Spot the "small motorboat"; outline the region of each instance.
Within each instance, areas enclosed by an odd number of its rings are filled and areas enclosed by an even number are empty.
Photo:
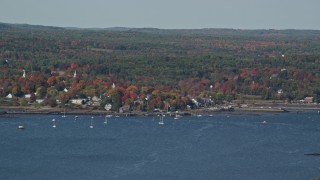
[[[26,128],[22,125],[18,125],[18,129],[24,129]]]

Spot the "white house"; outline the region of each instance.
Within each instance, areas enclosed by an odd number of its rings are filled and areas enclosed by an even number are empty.
[[[24,98],[31,98],[31,94],[26,94],[25,93]]]
[[[91,102],[92,104],[90,105],[95,106],[100,106],[101,99],[96,96],[94,96],[91,98]]]
[[[119,112],[122,113],[126,113],[130,112],[130,106],[129,105],[125,105],[125,106],[119,108]]]
[[[39,105],[40,104],[44,102],[44,99],[36,99],[36,101]]]
[[[11,93],[9,93],[6,97],[6,98],[10,98],[11,99],[13,97]]]
[[[112,107],[112,105],[110,104],[106,104],[104,108],[106,109],[104,110],[110,111]]]
[[[312,97],[305,97],[304,99],[304,103],[313,103],[313,99],[315,98]]]
[[[85,104],[86,100],[84,99],[72,99],[70,100],[72,104],[79,105],[81,105]]]
[[[276,92],[279,94],[283,94],[283,91],[284,90],[280,89]]]

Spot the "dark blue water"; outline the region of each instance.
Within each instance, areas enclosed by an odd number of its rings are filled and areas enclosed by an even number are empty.
[[[165,117],[165,124],[162,126],[158,124],[158,117],[113,117],[108,120],[108,126],[103,125],[104,117],[94,116],[93,129],[89,129],[91,116],[79,116],[75,123],[73,115],[63,118],[59,116],[19,116],[12,118],[0,118],[0,179],[42,180],[65,179],[69,180],[106,179],[154,180],[161,179],[175,179],[188,180],[201,179],[232,180],[237,179],[258,180],[310,180],[315,177],[320,177],[320,156],[306,156],[305,153],[320,153],[320,116],[316,113],[287,114],[261,115],[216,115],[212,117],[184,117],[176,121],[169,117]],[[18,122],[24,122],[26,129],[22,130],[17,129]],[[55,117],[57,127],[53,129],[51,121]],[[266,124],[260,123],[267,120]]]

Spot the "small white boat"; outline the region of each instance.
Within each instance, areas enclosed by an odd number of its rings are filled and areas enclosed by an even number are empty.
[[[20,121],[18,127],[16,128],[21,129],[25,129],[24,124],[24,123]]]
[[[52,127],[55,128],[56,128],[56,122],[55,124],[56,120],[54,119],[52,119],[52,123],[53,123]]]
[[[107,125],[107,121],[108,115],[106,115],[105,118],[104,124]]]
[[[157,123],[160,125],[164,125],[164,115],[160,115],[160,121]]]
[[[267,124],[267,121],[264,120],[262,123],[263,124]]]
[[[182,117],[182,116],[178,114],[178,112],[177,110],[174,118],[176,120],[177,120]]]
[[[66,109],[64,109],[63,116],[61,117],[66,117]]]
[[[91,130],[93,127],[93,117],[91,117],[91,121],[90,126]]]

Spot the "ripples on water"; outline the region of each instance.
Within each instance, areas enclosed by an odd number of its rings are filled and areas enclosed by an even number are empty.
[[[320,156],[305,156],[304,153],[320,153],[320,116],[316,113],[286,113],[284,114],[270,114],[257,116],[249,115],[220,115],[197,117],[185,117],[175,120],[171,117],[164,117],[165,125],[158,125],[158,117],[113,117],[108,119],[108,124],[104,125],[104,117],[98,116],[93,117],[93,129],[88,128],[91,124],[91,116],[80,116],[75,119],[73,115],[63,118],[59,116],[19,116],[12,118],[0,118],[0,179],[89,179],[137,179],[141,180],[160,179],[244,179],[248,180],[265,179],[281,180],[286,179],[311,179],[315,177],[320,177]],[[18,123],[25,123],[26,130],[17,130]],[[52,118],[56,119],[56,128],[52,128]]]

